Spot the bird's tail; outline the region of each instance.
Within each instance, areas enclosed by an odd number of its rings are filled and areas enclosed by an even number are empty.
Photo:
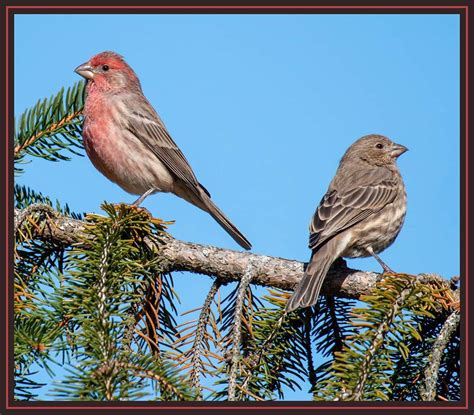
[[[209,213],[226,231],[240,246],[247,250],[251,249],[252,245],[246,238],[237,228],[225,215],[212,201],[208,193],[202,188],[200,188],[201,197],[204,207],[201,207]]]
[[[303,276],[286,305],[286,312],[290,312],[300,307],[302,308],[309,307],[316,304],[318,299],[321,288],[326,275],[335,258],[333,251],[327,244],[318,251],[314,253],[308,266]]]

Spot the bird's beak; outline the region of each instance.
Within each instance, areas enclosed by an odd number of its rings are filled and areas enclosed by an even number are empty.
[[[402,145],[398,144],[394,144],[393,149],[392,147],[391,155],[396,158],[398,157],[407,151],[408,151],[408,148]]]
[[[92,66],[91,67],[88,63],[84,63],[76,68],[74,71],[75,72],[86,79],[92,79],[94,78],[94,74]]]

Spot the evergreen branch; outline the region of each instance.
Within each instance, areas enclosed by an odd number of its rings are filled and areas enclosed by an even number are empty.
[[[144,396],[144,378],[159,382],[160,399],[180,399],[184,396],[173,384],[180,385],[181,381],[165,366],[161,356],[148,356],[135,344],[130,346],[130,325],[135,319],[134,312],[143,301],[143,297],[150,283],[156,283],[156,275],[161,273],[159,260],[149,247],[160,243],[160,235],[164,233],[164,223],[151,219],[145,211],[124,205],[117,207],[104,203],[103,208],[108,216],[90,215],[77,244],[69,255],[67,270],[62,277],[65,285],[61,292],[61,304],[73,330],[73,340],[75,344],[74,361],[80,363],[70,376],[66,377],[57,390],[61,394],[85,400],[102,400],[129,399]],[[120,364],[126,364],[142,368],[139,374],[124,370]],[[156,377],[150,377],[149,371],[155,372]],[[149,245],[142,242],[147,238]]]
[[[257,401],[265,401],[265,400],[250,391],[246,389],[242,386],[237,383],[235,384],[236,388],[240,390],[243,394],[248,395],[255,399]]]
[[[201,358],[201,348],[206,332],[206,328],[211,310],[212,301],[218,290],[221,285],[220,280],[216,279],[213,283],[207,295],[199,316],[198,324],[196,330],[195,339],[191,351],[191,363],[192,367],[190,373],[191,385],[197,392],[196,400],[202,400],[202,387],[200,381],[200,376],[203,364]]]
[[[452,335],[449,343],[443,354],[443,358],[438,371],[438,375],[437,398],[441,400],[442,398],[454,401],[461,401],[461,378],[462,374],[460,357],[461,353],[461,336],[459,325]]]
[[[19,209],[15,208],[14,225],[15,235],[19,232],[28,217],[33,213],[40,213],[41,215],[37,222],[36,232],[29,235],[30,239],[41,239],[58,245],[69,246],[80,241],[81,236],[84,236],[84,230],[86,223],[80,220],[70,217],[62,215],[54,211],[51,206],[41,203],[36,203],[23,209]]]
[[[294,261],[227,250],[178,241],[167,234],[161,220],[152,218],[145,210],[123,205],[102,205],[107,216],[89,215],[81,221],[54,210],[48,200],[32,194],[30,199],[40,202],[30,206],[20,203],[15,211],[15,232],[21,244],[17,254],[26,259],[19,264],[20,282],[38,267],[47,274],[53,262],[52,278],[58,270],[64,288],[53,289],[55,298],[49,318],[37,320],[37,329],[26,321],[30,308],[24,308],[20,315],[26,322],[24,333],[34,333],[32,344],[23,336],[15,351],[26,350],[30,355],[25,358],[17,357],[22,371],[15,375],[19,383],[31,364],[31,357],[39,356],[45,370],[48,351],[52,346],[65,351],[63,320],[70,335],[74,360],[81,362],[76,373],[64,381],[61,390],[78,399],[133,399],[145,395],[144,382],[150,379],[161,399],[202,399],[201,375],[215,374],[226,387],[213,395],[219,400],[273,399],[276,393],[283,398],[283,387],[300,388],[294,377],[304,380],[309,376],[316,399],[338,397],[343,400],[389,399],[397,378],[401,386],[396,396],[401,396],[406,384],[411,398],[418,388],[412,383],[423,377],[429,379],[429,365],[435,365],[434,393],[440,399],[455,400],[459,392],[459,334],[450,333],[444,346],[436,352],[433,344],[440,339],[447,310],[459,312],[459,290],[438,276],[422,274],[416,277],[405,274],[381,275],[349,270],[341,260],[333,266],[332,276],[341,278],[336,291],[330,293],[334,281],[327,281],[326,294],[314,309],[298,310],[283,321],[286,292],[262,298],[270,307],[252,294],[248,284],[272,285],[274,281],[288,290],[302,276],[303,264]],[[160,298],[173,290],[170,283],[161,280],[171,271],[180,269],[214,275],[218,278],[207,297],[198,319],[185,323],[190,333],[182,335],[176,329],[172,315],[161,315]],[[157,343],[163,337],[166,345],[179,354],[178,363],[185,363],[181,370],[192,367],[186,376],[176,377],[177,372],[167,370]],[[219,285],[241,280],[240,286],[224,300],[227,304],[217,321],[210,307]],[[146,357],[142,338],[130,345],[133,338],[126,334],[145,318],[148,332],[134,331],[146,341],[153,341],[157,349],[151,360],[136,360]],[[332,354],[333,363],[326,361],[323,376],[312,365],[313,347],[326,356]],[[350,301],[333,296],[358,298],[361,293],[367,308],[352,309],[352,321],[347,322]],[[62,260],[53,256],[55,251],[68,252],[65,271]],[[185,391],[186,379],[191,380],[196,389],[191,395]],[[189,344],[193,346],[182,354],[175,346]],[[38,287],[37,292],[46,300],[51,294]],[[53,322],[54,331],[44,326],[43,320]],[[209,341],[223,354],[219,357],[210,346]],[[420,363],[414,366],[412,353],[417,355]],[[374,287],[365,282],[374,275]],[[35,253],[28,263],[28,249]],[[173,299],[168,297],[169,307],[174,308]],[[24,291],[19,283],[17,291],[21,296]],[[222,338],[218,326],[228,334]],[[425,344],[416,348],[421,338]],[[138,347],[138,357],[131,359]],[[211,326],[215,338],[207,331]]]
[[[190,395],[185,393],[180,389],[172,382],[168,378],[168,376],[158,373],[155,369],[154,371],[146,369],[140,366],[131,364],[132,363],[114,362],[118,367],[132,372],[136,376],[141,378],[145,378],[153,380],[160,384],[169,393],[176,396],[180,400],[186,400]]]
[[[311,390],[313,390],[316,384],[316,379],[317,381],[313,360],[312,346],[311,339],[311,332],[312,312],[312,308],[306,308],[304,312],[304,324],[303,333],[304,343],[306,354],[308,377],[311,386]]]
[[[162,261],[163,272],[184,271],[219,277],[223,283],[240,280],[244,274],[250,260],[255,261],[266,260],[266,265],[259,268],[258,274],[253,277],[252,282],[259,285],[289,290],[293,289],[302,277],[304,264],[297,261],[230,250],[196,244],[177,240],[165,233],[162,237],[162,244],[157,251],[157,246],[145,238],[143,242],[156,252]],[[330,296],[359,299],[361,295],[371,294],[379,280],[385,279],[383,275],[372,272],[367,272],[351,269],[345,266],[343,261],[338,261],[330,270],[322,288],[322,293]],[[70,245],[81,240],[80,236],[84,234],[84,229],[86,222],[57,214],[51,217],[43,217],[43,222],[32,237],[53,242],[64,245]],[[448,281],[435,274],[421,274],[415,277],[418,282],[423,284],[434,283],[441,285],[447,285]],[[454,305],[459,299],[459,292],[448,289],[443,292],[449,303]],[[15,222],[23,217],[23,210],[15,209]],[[42,209],[46,212],[51,212],[49,207],[36,206],[35,209]]]
[[[157,275],[154,280],[150,282],[148,290],[142,310],[136,318],[140,318],[140,314],[144,315],[147,334],[147,338],[150,340],[149,345],[150,349],[154,354],[158,354],[160,350],[158,333],[160,324],[160,304],[163,288],[161,277],[161,275]]]
[[[103,347],[106,343],[106,336],[108,332],[108,322],[109,314],[107,310],[107,292],[108,288],[107,285],[109,264],[111,260],[111,251],[113,247],[113,242],[112,240],[114,235],[110,233],[105,233],[103,245],[101,247],[101,256],[99,260],[98,271],[97,296],[98,301],[97,304],[99,326],[101,330],[98,330],[98,335],[100,338],[100,343],[102,351],[102,360],[105,362],[108,358],[107,350]],[[110,400],[109,396],[107,399]]]
[[[360,401],[362,399],[365,385],[367,381],[370,368],[372,364],[374,357],[383,343],[386,335],[392,323],[407,299],[413,293],[414,281],[408,281],[406,286],[397,297],[396,301],[392,304],[384,318],[376,329],[373,335],[373,338],[370,345],[366,351],[360,368],[358,381],[350,398],[356,401]]]
[[[288,293],[269,290],[269,295],[263,297],[271,306],[261,307],[255,314],[253,331],[254,335],[254,341],[249,354],[243,360],[246,370],[242,372],[245,375],[241,383],[242,390],[255,393],[247,393],[252,397],[256,394],[260,395],[260,399],[264,397],[272,397],[275,391],[283,398],[282,386],[285,385],[293,390],[300,387],[293,377],[303,380],[309,375],[303,357],[308,358],[306,347],[305,327],[303,323],[306,310],[300,309],[288,314],[286,313],[285,306],[288,299]],[[311,368],[311,362],[307,360],[307,365]]]
[[[62,205],[59,200],[56,200],[54,204],[49,197],[26,186],[22,186],[18,184],[15,184],[14,189],[14,196],[15,208],[20,209],[25,209],[32,205],[37,204],[47,205],[53,208],[58,212],[66,216],[69,216],[75,219],[82,219],[83,215],[71,211],[70,207],[66,204]]]
[[[39,100],[36,105],[24,112],[19,118],[14,135],[15,147],[14,145],[15,172],[23,172],[17,165],[23,163],[25,155],[42,158],[50,161],[69,160],[70,158],[64,154],[64,149],[75,155],[83,155],[75,149],[83,149],[81,123],[81,117],[84,99],[84,82],[80,81],[65,92],[63,88],[55,95],[48,99]]]
[[[143,293],[144,299],[140,309],[134,310],[134,321],[128,329],[136,332],[147,344],[152,353],[157,354],[160,352],[160,343],[168,347],[169,340],[173,343],[174,339],[177,335],[175,315],[177,311],[173,300],[179,300],[172,287],[173,280],[171,275],[158,272],[154,275],[150,275],[147,288]],[[134,328],[144,321],[144,327]]]
[[[328,295],[320,296],[320,297],[315,307],[313,307],[312,336],[315,352],[319,354],[324,358],[328,358],[315,369],[315,373],[317,381],[312,390],[313,394],[317,394],[317,384],[325,379],[329,377],[328,369],[331,363],[335,359],[337,352],[341,351],[343,347],[345,338],[355,333],[356,329],[350,323],[350,313],[355,304],[354,300],[343,298],[338,298]]]
[[[410,357],[410,346],[412,339],[418,340],[421,338],[417,318],[421,316],[432,319],[447,310],[447,302],[438,300],[448,288],[447,284],[441,285],[431,282],[421,282],[418,278],[405,274],[388,274],[384,279],[380,280],[372,294],[360,297],[367,305],[363,308],[353,308],[351,323],[357,330],[345,338],[342,352],[335,352],[335,359],[326,370],[327,376],[318,383],[319,390],[315,394],[315,399],[352,400],[389,400],[389,395],[394,387],[392,383],[395,366],[402,358],[405,362]]]
[[[45,137],[55,134],[62,129],[67,125],[68,125],[82,114],[82,110],[72,113],[60,119],[58,122],[50,124],[46,129],[40,131],[26,139],[22,140],[21,144],[17,144],[14,148],[14,155],[17,156],[27,148],[31,146],[38,140]]]
[[[253,277],[253,263],[251,259],[248,263],[247,268],[240,282],[235,306],[234,323],[232,335],[232,341],[231,362],[228,385],[228,401],[236,401],[236,381],[240,356],[241,328],[243,314],[242,316],[245,293]]]
[[[15,375],[15,387],[14,392],[15,400],[19,400],[30,401],[36,399],[37,397],[35,390],[40,388],[46,385],[45,383],[41,383],[34,380],[30,378],[37,373],[29,370],[24,371],[24,373],[15,368],[14,377]]]
[[[423,380],[425,371],[428,366],[434,343],[438,337],[442,327],[450,313],[443,312],[437,314],[434,319],[428,316],[413,316],[413,326],[417,328],[419,335],[406,339],[406,344],[410,352],[406,358],[400,356],[397,361],[392,375],[390,381],[393,387],[389,394],[389,400],[410,401],[418,401],[422,400],[420,393],[420,384]],[[460,397],[460,349],[459,326],[457,332],[451,336],[451,340],[444,352],[442,362],[438,371],[437,392],[439,400],[441,395],[452,401],[458,401]],[[448,309],[457,310],[456,306]]]
[[[249,367],[250,369],[247,373],[242,383],[242,387],[246,390],[249,383],[254,376],[252,372],[252,368],[256,368],[261,366],[264,355],[268,352],[268,348],[274,346],[273,342],[276,336],[278,335],[287,315],[286,309],[282,311],[281,315],[278,319],[275,324],[272,325],[272,329],[270,333],[259,347],[255,353],[246,359],[249,363]],[[296,314],[301,313],[298,311]]]
[[[453,333],[456,329],[459,323],[460,319],[459,311],[454,311],[449,316],[444,323],[432,349],[431,358],[424,372],[424,381],[420,386],[420,395],[423,401],[434,401],[436,396],[436,389],[440,364],[443,357],[443,353],[447,346]]]
[[[38,213],[41,215],[46,215],[46,218],[41,222],[46,223],[50,223],[52,218],[57,215],[53,208],[48,205],[40,204],[32,204],[24,209],[18,210],[19,214],[14,216],[14,236],[16,240],[19,229],[24,225],[25,221],[29,218],[34,214]],[[37,233],[41,233],[41,230],[38,231],[39,228],[37,228]],[[14,211],[17,212],[17,210]]]
[[[335,301],[333,297],[326,297],[326,306],[327,304],[330,320],[330,326],[334,334],[334,345],[332,349],[332,353],[336,352],[341,350],[343,345],[343,339],[341,327],[340,327],[336,312],[336,306]]]

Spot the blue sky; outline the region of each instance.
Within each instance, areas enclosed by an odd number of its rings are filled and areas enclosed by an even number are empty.
[[[15,116],[38,101],[79,80],[73,69],[100,51],[112,50],[122,54],[138,74],[146,96],[155,107],[201,181],[211,193],[215,202],[253,243],[255,253],[307,261],[310,253],[307,247],[309,220],[329,183],[346,148],[358,138],[371,132],[385,135],[411,149],[398,160],[408,193],[408,211],[405,224],[396,242],[380,256],[394,270],[407,273],[434,272],[449,278],[460,273],[459,219],[459,167],[460,116],[459,105],[459,16],[453,15],[19,15],[15,16]],[[17,181],[69,204],[77,212],[99,212],[101,201],[128,202],[136,200],[97,172],[87,158],[74,158],[72,162],[51,163],[35,159]],[[240,249],[210,216],[175,196],[163,193],[148,198],[144,204],[155,216],[177,222],[168,229],[176,238],[233,249]],[[176,273],[175,280],[184,311],[201,305],[211,282],[210,278]],[[349,260],[350,267],[380,271],[377,261],[370,259]],[[287,399],[309,399],[306,391],[287,394]]]

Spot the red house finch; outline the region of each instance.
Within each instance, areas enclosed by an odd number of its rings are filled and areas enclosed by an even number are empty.
[[[75,72],[84,77],[87,81],[84,112],[83,135],[85,150],[95,167],[109,179],[131,194],[141,195],[134,203],[137,207],[149,194],[157,192],[171,192],[207,212],[245,249],[251,249],[250,243],[211,200],[209,192],[198,181],[191,167],[183,154],[171,137],[159,116],[143,94],[139,80],[135,73],[120,55],[113,52],[102,52],[76,68]]]
[[[392,272],[377,255],[392,244],[400,231],[404,221],[406,210],[406,194],[404,184],[395,160],[408,149],[380,135],[369,135],[359,139],[349,147],[340,162],[339,167],[325,195],[322,199],[313,217],[310,227],[309,247],[312,251],[311,259],[303,277],[285,307],[288,312],[301,307],[308,307],[316,304],[323,281],[332,263],[339,257],[363,257],[374,256],[386,272]]]

